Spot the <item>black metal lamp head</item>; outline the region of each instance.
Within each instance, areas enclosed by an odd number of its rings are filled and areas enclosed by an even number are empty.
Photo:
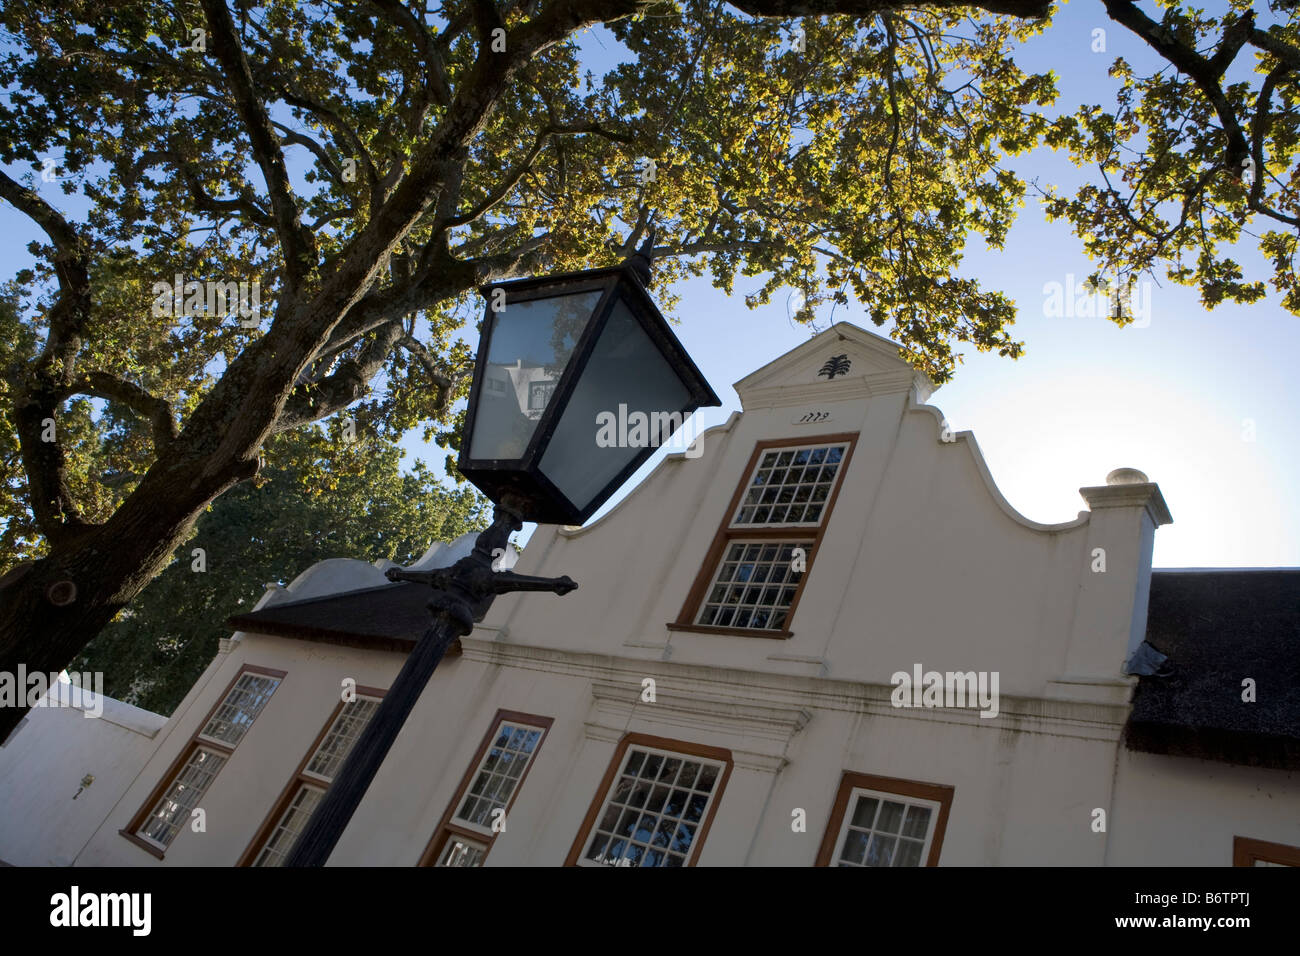
[[[606,501],[631,474],[699,408],[721,403],[648,295],[653,230],[638,251],[618,266],[493,284],[482,289],[487,301],[458,466],[462,473],[495,502],[510,494],[524,521],[580,525]]]

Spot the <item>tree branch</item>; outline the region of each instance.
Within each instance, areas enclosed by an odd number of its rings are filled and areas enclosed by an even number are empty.
[[[1289,43],[1272,28],[1267,31],[1256,28],[1251,31],[1249,42],[1254,46],[1271,54],[1294,70],[1300,70],[1300,50]]]
[[[45,344],[36,363],[36,370],[48,369],[57,359],[61,365],[56,374],[63,382],[69,377],[81,344],[81,337],[91,312],[90,282],[87,252],[81,235],[59,212],[32,190],[27,189],[0,170],[0,196],[35,222],[49,238],[54,247],[53,264],[61,294],[48,315],[49,329]]]
[[[160,457],[178,436],[179,432],[174,419],[170,403],[151,394],[139,386],[104,372],[95,371],[81,374],[69,385],[60,397],[65,398],[74,394],[85,394],[121,402],[147,418],[151,424],[155,455]]]
[[[1179,41],[1172,32],[1149,17],[1129,0],[1102,0],[1111,18],[1135,33],[1172,65],[1194,82],[1215,110],[1228,141],[1223,165],[1239,176],[1244,159],[1249,155],[1249,146],[1236,114],[1221,87],[1220,78],[1228,63],[1214,63],[1189,46]],[[1225,33],[1225,42],[1236,25],[1232,24]]]
[[[355,131],[336,110],[300,94],[286,90],[281,90],[278,97],[289,105],[308,111],[334,132],[340,140],[345,141],[348,148],[356,152],[363,161],[367,179],[373,188],[380,180],[380,173],[372,157]]]
[[[315,155],[336,180],[341,182],[343,178],[343,170],[325,148],[315,140],[277,121],[272,120],[272,125],[278,130],[281,140],[287,143],[304,146]]]
[[[1300,218],[1287,215],[1267,205],[1263,200],[1264,181],[1267,170],[1265,164],[1263,145],[1271,109],[1271,97],[1277,83],[1287,74],[1291,72],[1291,67],[1284,63],[1280,63],[1267,74],[1261,86],[1251,123],[1250,145],[1252,158],[1255,168],[1247,200],[1249,208],[1277,221],[1300,228]]]
[[[341,363],[333,373],[318,381],[304,383],[294,387],[273,427],[274,432],[283,432],[323,418],[342,410],[368,394],[370,381],[380,370],[394,347],[404,333],[401,319],[394,319],[377,329],[370,340],[357,355]]]
[[[247,195],[229,199],[217,199],[207,191],[195,170],[194,164],[172,150],[151,150],[143,152],[135,168],[139,171],[152,164],[154,160],[165,160],[173,166],[176,172],[185,182],[195,206],[198,210],[218,216],[231,212],[243,212],[249,221],[264,228],[270,228],[274,225],[268,213]]]
[[[267,184],[277,233],[283,246],[287,286],[291,296],[300,289],[306,277],[318,267],[318,256],[314,236],[302,223],[278,139],[267,112],[256,92],[250,67],[241,47],[231,17],[224,0],[201,0],[214,41],[213,46],[249,138],[253,152]]]
[[[424,85],[426,94],[445,107],[451,104],[452,97],[442,56],[431,40],[431,36],[426,28],[405,5],[395,0],[371,0],[372,4],[386,20],[406,32],[414,44],[425,65]]]
[[[538,133],[531,147],[523,160],[510,170],[496,188],[490,192],[486,198],[466,213],[448,219],[444,225],[449,228],[467,224],[476,220],[488,212],[505,198],[531,168],[534,161],[552,136],[563,135],[596,134],[611,140],[628,144],[636,143],[635,137],[605,129],[595,122],[549,125]]]
[[[434,360],[422,343],[409,334],[405,334],[397,341],[397,345],[405,349],[422,367],[432,383],[438,389],[439,395],[436,407],[439,415],[444,414],[450,406],[455,387],[465,378],[466,373],[462,372],[450,377],[439,371]]]

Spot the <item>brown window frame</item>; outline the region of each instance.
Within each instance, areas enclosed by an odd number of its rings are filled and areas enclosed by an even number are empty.
[[[454,817],[503,722],[522,724],[542,729],[542,733],[527,764],[517,782],[505,807],[506,818],[523,789],[528,775],[536,763],[554,722],[554,718],[499,708],[494,716],[489,727],[468,766],[453,797],[434,831],[433,835],[417,863],[419,867],[434,867],[450,837],[462,837],[485,846],[482,861],[486,861],[497,839],[497,832],[486,835],[455,822]]]
[[[667,624],[669,630],[773,639],[788,639],[793,636],[792,623],[845,479],[860,431],[761,440],[756,443],[695,579],[676,620]],[[784,630],[771,630],[694,624],[727,549],[734,540],[806,539],[812,538],[805,565],[788,612]],[[833,487],[817,526],[788,527],[752,526],[731,527],[763,452],[773,448],[807,448],[837,443],[848,443]]]
[[[700,824],[686,861],[685,867],[695,866],[723,798],[734,764],[733,756],[729,749],[641,733],[627,733],[621,739],[605,772],[563,865],[567,867],[576,867],[580,856],[623,761],[629,747],[639,746],[668,751],[687,757],[697,757],[722,762],[724,766],[708,809]]]
[[[327,792],[332,783],[325,784],[318,778],[307,775],[306,769],[312,758],[347,703],[340,698],[331,711],[327,719],[273,805],[270,811],[236,864],[237,867],[252,867],[300,787],[304,785],[314,786]],[[355,689],[356,696],[382,699],[387,691],[383,689],[358,685]]]
[[[1233,847],[1233,867],[1253,867],[1257,860],[1291,866],[1300,867],[1300,847],[1238,836],[1234,836]]]
[[[248,673],[275,678],[283,682],[287,675],[287,671],[248,664],[244,664],[226,686],[198,725],[185,745],[125,828],[118,830],[119,834],[130,842],[159,859],[164,859],[168,848],[163,849],[139,836],[136,831],[144,824],[162,796],[168,792],[178,776],[197,749],[204,748],[220,753],[228,762],[244,736],[234,747],[206,738],[200,739],[202,731],[210,722],[232,691],[241,677]]]
[[[864,789],[933,801],[940,805],[925,866],[933,867],[938,865],[952,801],[955,791],[954,786],[880,776],[851,771],[843,771],[832,810],[814,866],[825,867],[833,865],[832,859],[844,821],[850,797],[854,789]]]

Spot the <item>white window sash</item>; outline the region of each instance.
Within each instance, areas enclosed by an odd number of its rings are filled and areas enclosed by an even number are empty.
[[[819,528],[826,519],[830,502],[843,475],[849,447],[849,442],[834,442],[826,444],[804,444],[762,449],[752,469],[747,473],[740,501],[728,519],[728,530],[800,528]],[[767,455],[785,452],[814,451],[822,449],[839,449],[842,453],[834,477],[826,487],[827,493],[818,518],[812,521],[794,522],[739,522],[739,517],[746,505],[746,499],[750,491],[756,487],[753,483]]]
[[[831,867],[839,866],[843,850],[849,834],[854,812],[860,798],[865,797],[902,804],[906,807],[917,806],[930,809],[926,833],[921,847],[920,866],[926,866],[931,850],[934,835],[942,804],[938,801],[891,792],[855,787],[850,793],[845,809],[834,851],[829,863]],[[899,836],[900,834],[882,834],[882,836]],[[869,832],[873,835],[878,832],[874,828]],[[899,851],[896,845],[894,852]]]
[[[223,698],[221,703],[207,720],[196,737],[200,740],[233,750],[246,734],[280,685],[282,678],[246,670],[238,676],[234,684]],[[271,686],[261,698],[260,703],[255,711],[246,711],[240,702],[245,686],[255,681],[271,681]],[[207,733],[208,729],[219,720],[230,728],[238,728],[239,732],[233,740]],[[220,716],[226,708],[233,708],[233,713],[227,718]],[[239,721],[240,716],[246,718],[241,725]]]
[[[511,778],[494,770],[489,772],[496,776],[506,776],[511,782],[509,791],[502,800],[499,793],[488,799],[494,804],[507,811],[519,791],[522,781],[545,737],[547,728],[507,719],[497,722],[487,746],[469,778],[464,792],[459,795],[451,820],[455,825],[489,838],[494,835],[491,824],[491,813],[487,824],[479,824],[459,816],[470,797],[481,799],[481,795],[473,795],[472,789],[492,755],[496,740],[500,737],[503,727],[509,727],[515,730],[535,731],[541,732],[531,752],[526,755],[526,760],[518,774]]]
[[[626,858],[612,864],[588,859],[587,855],[596,839],[600,836],[599,825],[614,798],[618,784],[635,754],[643,754],[642,767],[647,759],[654,756],[691,762],[700,765],[713,767],[717,771],[713,787],[708,796],[697,822],[689,825],[695,827],[691,842],[682,862],[683,867],[690,866],[698,855],[703,832],[710,819],[724,781],[727,766],[723,761],[659,748],[631,745],[626,750],[616,772],[602,797],[601,803],[583,843],[582,849],[576,862],[576,866],[609,868],[632,865]],[[660,820],[665,819],[663,815],[655,813]],[[684,821],[684,816],[676,818],[680,822]]]
[[[367,695],[358,695],[354,701],[346,705],[336,713],[320,743],[312,753],[303,768],[302,776],[310,780],[328,786],[334,778],[309,769],[316,761],[331,738],[335,728],[347,713],[347,708],[352,703],[359,703],[365,701],[381,704],[383,699]],[[356,739],[352,741],[338,766],[341,768],[370,721],[374,718],[377,707],[358,730]]]

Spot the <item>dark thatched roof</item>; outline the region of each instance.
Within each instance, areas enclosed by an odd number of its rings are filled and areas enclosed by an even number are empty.
[[[1153,571],[1146,641],[1169,658],[1162,669],[1168,676],[1141,676],[1125,735],[1127,746],[1135,750],[1216,760],[1236,764],[1284,769],[1300,769],[1300,569]],[[1255,681],[1255,703],[1242,701],[1244,679]]]

